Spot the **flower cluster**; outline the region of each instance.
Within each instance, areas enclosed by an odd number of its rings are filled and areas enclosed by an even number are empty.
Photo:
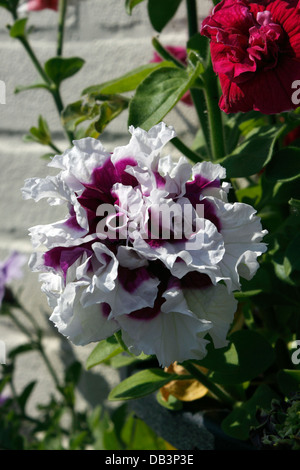
[[[270,0],[262,1],[240,0],[222,0],[214,9],[211,15],[202,22],[201,33],[211,39],[211,56],[214,70],[219,76],[223,94],[220,101],[220,108],[227,113],[244,112],[255,110],[267,114],[279,113],[293,109],[299,105],[292,100],[294,84],[300,78],[300,12],[298,0]]]
[[[23,189],[24,198],[37,201],[46,197],[51,205],[66,203],[69,211],[64,219],[52,224],[32,227],[30,231],[34,248],[44,245],[45,250],[34,253],[30,262],[32,270],[41,272],[42,290],[46,293],[53,312],[50,318],[61,333],[78,346],[107,338],[121,329],[123,340],[130,350],[156,356],[162,366],[167,366],[173,362],[205,357],[208,334],[216,348],[227,345],[226,337],[236,310],[236,301],[232,291],[240,289],[240,276],[250,280],[258,268],[257,257],[267,249],[261,241],[265,233],[253,207],[242,203],[229,203],[227,196],[231,184],[220,181],[226,177],[225,169],[217,164],[202,162],[192,166],[184,156],[174,162],[169,155],[162,156],[163,147],[176,135],[172,128],[160,123],[147,132],[139,128],[130,127],[131,138],[128,145],[115,148],[111,154],[104,149],[100,141],[90,138],[74,141],[74,147],[53,158],[49,166],[60,170],[57,176],[27,180]]]

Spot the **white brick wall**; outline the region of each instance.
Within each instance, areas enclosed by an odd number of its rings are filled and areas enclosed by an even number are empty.
[[[51,130],[60,140],[59,145],[63,148],[68,145],[63,137],[56,110],[50,96],[43,90],[25,92],[15,95],[14,90],[17,85],[25,85],[38,81],[37,74],[19,42],[10,38],[6,29],[6,24],[11,24],[10,16],[4,9],[0,9],[0,79],[6,83],[6,105],[0,105],[0,136],[1,140],[0,153],[1,162],[0,183],[1,193],[0,216],[0,256],[1,260],[13,248],[29,254],[31,249],[27,233],[28,227],[59,219],[63,214],[61,209],[50,207],[44,202],[37,203],[22,200],[20,190],[26,177],[43,176],[49,173],[46,162],[39,157],[49,149],[35,144],[22,143],[22,137],[32,125],[36,125],[40,113],[48,120]],[[80,56],[86,60],[86,64],[78,75],[66,81],[62,88],[64,102],[69,103],[78,99],[83,88],[115,78],[134,68],[149,61],[152,56],[151,38],[158,34],[153,30],[146,14],[146,2],[139,4],[134,10],[131,17],[126,14],[123,0],[83,0],[75,7],[70,7],[67,20],[64,56]],[[45,299],[41,294],[37,276],[27,271],[23,281],[15,284],[15,288],[22,288],[21,299],[43,326],[58,367],[62,369],[64,363],[61,358],[61,341],[54,335],[47,319],[49,312]],[[29,40],[42,63],[55,54],[57,12],[48,10],[41,12],[35,12],[30,15],[29,24],[35,26]],[[51,388],[45,378],[42,366],[38,366],[38,359],[33,355],[31,360],[27,361],[25,357],[20,359],[17,388],[29,382],[36,369],[41,380],[39,387],[34,396],[34,400],[46,399]],[[175,17],[160,36],[162,44],[184,45],[187,37],[184,1]],[[188,142],[190,137],[189,130],[197,121],[192,109],[180,104],[167,119]],[[107,128],[102,137],[108,149],[127,143],[127,115],[125,113]],[[8,350],[23,340],[7,321],[0,318],[0,339],[6,339]],[[86,385],[87,380],[97,380],[109,387],[119,378],[117,373],[100,367],[100,376],[95,378],[95,372],[86,375],[82,386],[83,390],[92,389]],[[198,0],[199,20],[207,14],[212,4],[210,0]],[[86,357],[89,348],[72,348],[73,353],[82,358]],[[90,401],[85,395],[84,400]]]

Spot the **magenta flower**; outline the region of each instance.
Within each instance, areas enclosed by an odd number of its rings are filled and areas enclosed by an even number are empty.
[[[274,0],[260,1],[238,0],[222,0],[214,9],[211,15],[202,22],[201,33],[211,39],[211,54],[214,70],[219,76],[223,94],[220,101],[220,108],[227,113],[244,112],[255,110],[267,114],[279,113],[296,108],[298,105],[293,102],[294,82],[300,79],[300,16],[298,0]]]
[[[27,0],[27,1],[20,5],[20,6],[18,10],[21,14],[23,12],[38,11],[46,9],[51,9],[57,11],[58,9],[58,0]]]
[[[20,279],[23,275],[22,268],[27,258],[23,255],[16,252],[13,252],[4,262],[0,262],[0,307],[4,297],[5,292],[5,288],[7,284],[14,280]]]

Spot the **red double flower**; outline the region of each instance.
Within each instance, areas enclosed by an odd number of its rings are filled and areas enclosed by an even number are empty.
[[[214,9],[211,15],[202,22],[201,33],[211,39],[211,54],[214,71],[219,75],[222,91],[222,96],[220,100],[220,108],[227,113],[244,112],[255,110],[267,114],[279,113],[293,109],[299,106],[292,97],[295,92],[295,82],[300,80],[300,0],[260,0],[255,1],[239,0],[223,0]]]

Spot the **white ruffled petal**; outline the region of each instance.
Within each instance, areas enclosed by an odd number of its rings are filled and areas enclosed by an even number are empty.
[[[122,337],[129,349],[133,348],[143,352],[149,355],[155,354],[161,366],[166,367],[175,361],[181,362],[190,359],[202,359],[206,354],[206,346],[208,342],[204,337],[211,327],[211,322],[204,320],[200,320],[191,313],[186,304],[181,291],[173,292],[177,302],[166,293],[167,301],[164,305],[164,310],[151,319],[138,319],[129,315],[125,315],[118,317],[118,322],[126,334]]]
[[[49,205],[59,205],[71,201],[71,195],[70,190],[66,183],[59,176],[48,176],[44,179],[38,178],[33,178],[25,180],[24,188],[23,186],[22,191],[23,197],[26,201],[28,199],[32,199],[37,202],[44,198],[48,198]]]
[[[112,157],[113,164],[124,158],[129,157],[134,159],[143,167],[151,168],[154,159],[161,151],[166,144],[169,141],[177,135],[172,127],[168,127],[165,123],[162,122],[151,128],[148,132],[140,128],[129,127],[129,131],[132,135],[129,145],[115,148]]]
[[[122,286],[122,283],[117,281],[115,289],[108,294],[105,301],[111,306],[111,312],[109,318],[114,318],[118,320],[119,316],[132,313],[133,312],[148,307],[153,307],[155,300],[157,296],[159,281],[156,277],[150,277],[142,283],[133,291],[129,291]]]
[[[259,266],[256,258],[267,250],[266,244],[261,242],[267,231],[262,229],[260,218],[257,216],[254,208],[244,203],[239,203],[229,204],[217,199],[207,198],[213,201],[219,218],[221,223],[221,233],[224,239],[225,253],[222,259],[218,264],[222,273],[220,280],[224,279],[229,291],[240,289],[239,277],[245,275],[246,279],[251,279],[255,274]]]
[[[56,306],[50,318],[60,333],[67,337],[74,345],[85,345],[96,341],[100,341],[110,336],[119,330],[119,325],[113,320],[109,320],[100,304],[96,304],[84,309],[80,301],[82,286],[78,283],[69,283],[66,287],[63,293],[59,298]]]
[[[183,289],[184,296],[189,307],[197,317],[203,321],[205,320],[211,322],[211,328],[208,332],[213,341],[215,348],[220,348],[225,347],[228,343],[226,338],[237,308],[237,302],[233,294],[229,294],[225,286],[220,284],[208,287],[201,289]]]

